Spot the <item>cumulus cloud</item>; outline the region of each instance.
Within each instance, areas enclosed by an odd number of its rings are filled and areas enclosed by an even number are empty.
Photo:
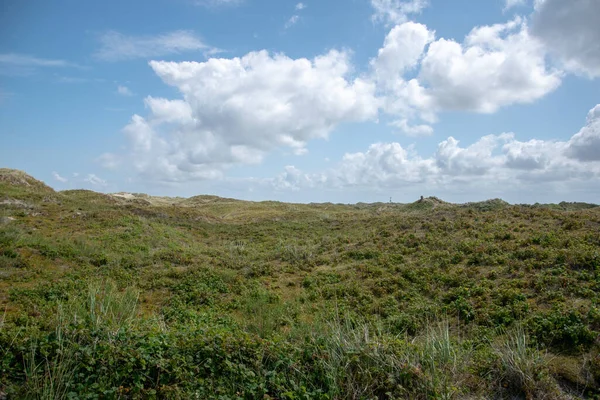
[[[561,84],[562,72],[548,68],[543,46],[529,35],[526,22],[518,17],[506,23],[474,28],[461,43],[450,39],[435,39],[435,33],[422,24],[407,22],[396,26],[388,33],[378,54],[371,62],[373,78],[384,101],[384,111],[399,118],[394,124],[409,133],[431,133],[432,129],[429,125],[437,120],[437,113],[445,111],[466,111],[492,114],[505,105],[533,102],[554,90]],[[417,119],[421,121],[416,124],[420,128],[411,131],[409,121]]]
[[[565,155],[565,151],[568,145],[566,142],[561,142],[532,139],[526,142],[522,142],[510,140],[504,145],[503,150],[506,156],[504,163],[506,167],[516,170],[531,171],[543,171],[554,162]]]
[[[119,61],[140,58],[148,58],[157,57],[186,52],[197,51],[202,51],[206,54],[214,53],[217,50],[205,44],[193,31],[179,30],[158,35],[138,36],[130,36],[114,31],[110,31],[106,32],[99,37],[100,47],[94,54],[95,58],[105,61]]]
[[[439,39],[430,45],[422,62],[419,79],[427,89],[427,94],[431,96],[435,108],[441,110],[460,110],[490,113],[497,111],[501,107],[513,104],[533,102],[557,88],[561,82],[561,72],[550,70],[546,66],[544,49],[529,35],[526,23],[518,18],[505,24],[479,27],[472,30],[462,44],[446,39]]]
[[[532,34],[537,38],[561,61],[565,68],[571,71],[593,77],[600,77],[600,23],[598,22],[600,14],[600,2],[596,0],[547,0],[543,1],[535,0],[535,10],[532,16]]]
[[[406,72],[416,67],[421,60],[426,46],[433,41],[435,36],[434,32],[428,30],[425,25],[412,22],[409,22],[396,26],[390,30],[384,41],[383,47],[379,49],[377,57],[370,62],[378,79],[385,84],[393,82],[402,76]]]
[[[422,10],[428,6],[428,0],[371,0],[371,4],[374,10],[372,17],[373,22],[381,22],[387,25],[392,25],[406,22],[408,16],[412,14],[419,14]]]
[[[288,190],[297,191],[302,188],[313,187],[317,184],[318,179],[316,175],[312,175],[304,173],[294,166],[286,166],[283,173],[276,177],[270,182],[276,190]]]
[[[499,142],[506,140],[510,140],[510,135],[503,134],[498,136],[494,135],[485,136],[481,138],[473,144],[464,148],[459,146],[459,141],[451,137],[439,143],[435,158],[436,165],[439,169],[437,172],[441,175],[454,177],[477,176],[481,176],[487,173],[493,168],[502,165],[502,158],[493,155],[494,150],[498,147]]]
[[[383,45],[371,61],[369,71],[359,77],[354,76],[348,53],[334,50],[311,59],[293,59],[284,55],[258,51],[234,58],[211,58],[204,62],[177,62],[151,61],[150,66],[165,83],[178,89],[182,98],[170,99],[148,96],[145,100],[148,116],[134,115],[123,131],[129,142],[129,154],[107,156],[108,164],[115,160],[130,164],[140,173],[155,180],[184,181],[192,179],[218,179],[230,166],[260,163],[268,152],[287,149],[296,154],[305,154],[308,141],[326,138],[335,127],[344,122],[376,120],[380,111],[392,117],[389,126],[409,136],[430,136],[439,114],[446,111],[460,111],[491,113],[510,105],[534,102],[556,89],[560,85],[563,73],[547,65],[547,48],[537,36],[532,35],[527,20],[517,17],[507,23],[475,27],[462,41],[440,38],[423,24],[404,22],[393,27],[386,36]],[[394,160],[407,168],[417,161],[421,164],[416,170],[439,181],[485,175],[495,171],[505,176],[551,178],[549,171],[558,176],[562,173],[554,167],[560,164],[567,172],[594,158],[597,144],[597,120],[593,111],[586,126],[568,142],[535,141],[521,142],[509,134],[487,136],[470,146],[463,147],[453,138],[442,141],[434,157],[425,158],[413,157],[410,149],[382,144],[348,160],[371,160],[379,154],[386,154],[388,166]],[[391,22],[404,21],[408,14],[420,12],[426,5],[424,1],[372,0],[376,19]],[[290,168],[283,181],[307,182],[316,179]],[[536,0],[535,12],[541,14],[544,4],[553,0]],[[151,54],[145,50],[135,54]]]
[[[571,158],[582,161],[600,161],[600,104],[588,112],[587,122],[585,126],[570,140],[568,148],[568,154]]]
[[[424,159],[404,148],[398,143],[377,143],[371,145],[366,152],[349,153],[344,156],[338,168],[332,170],[329,178],[320,181],[331,181],[334,186],[371,186],[378,181],[386,184],[415,183],[423,182],[429,179],[436,167],[432,159]]]
[[[412,22],[408,22],[395,27],[389,32],[384,41],[383,47],[379,49],[377,57],[371,60],[371,64],[373,79],[377,84],[379,93],[383,100],[383,110],[390,114],[400,116],[398,120],[391,124],[409,135],[426,134],[431,134],[433,130],[429,125],[418,125],[418,128],[410,127],[408,120],[419,117],[429,122],[434,122],[435,118],[433,114],[433,103],[431,97],[426,92],[417,79],[405,80],[404,76],[417,68],[422,60],[427,45],[433,41],[435,37],[434,32],[428,30],[425,25]]]
[[[53,171],[52,174],[55,180],[56,180],[60,182],[64,183],[68,182],[68,179],[64,177],[57,173],[58,172]]]
[[[366,188],[385,187],[400,188],[414,185],[430,189],[452,186],[460,188],[502,183],[513,186],[521,184],[529,186],[547,182],[575,183],[580,182],[597,182],[600,177],[600,104],[590,111],[585,127],[567,141],[538,140],[520,141],[511,133],[484,136],[471,145],[461,146],[460,142],[452,137],[440,142],[435,153],[429,157],[422,157],[412,148],[405,148],[398,143],[377,143],[370,146],[367,151],[346,154],[335,167],[320,173],[306,174],[291,165],[285,171],[270,182],[275,188],[297,190],[304,187],[331,187],[335,188],[354,187]]]
[[[272,55],[265,51],[250,53],[243,57],[228,59],[210,59],[205,62],[178,62],[152,61],[149,65],[164,82],[178,89],[183,99],[171,99],[148,97],[145,101],[150,114],[146,117],[135,115],[123,131],[130,143],[130,159],[139,172],[153,179],[165,180],[212,179],[221,177],[223,170],[232,165],[260,163],[266,153],[275,149],[288,148],[297,154],[303,154],[308,140],[327,138],[329,133],[340,123],[348,121],[363,121],[376,118],[379,104],[375,96],[374,84],[359,78],[351,78],[351,66],[348,54],[334,50],[313,59],[293,59],[281,54]]]
[[[306,8],[307,7],[305,3],[299,2],[301,3],[297,3],[295,7],[296,10],[302,10]]]

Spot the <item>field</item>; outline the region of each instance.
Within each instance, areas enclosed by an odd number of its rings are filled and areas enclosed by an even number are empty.
[[[600,398],[600,207],[581,203],[510,205],[500,200],[458,205],[427,197],[410,204],[290,204],[275,202],[247,202],[202,195],[190,198],[158,198],[141,195],[107,195],[81,190],[57,192],[19,171],[0,169],[0,399],[136,399],[140,398],[181,399],[559,399]]]

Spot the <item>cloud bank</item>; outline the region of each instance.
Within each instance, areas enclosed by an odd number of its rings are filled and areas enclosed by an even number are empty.
[[[285,171],[269,182],[276,188],[295,190],[318,187],[325,188],[359,187],[365,189],[381,187],[399,188],[417,185],[431,189],[455,186],[464,188],[503,184],[512,187],[522,185],[530,187],[541,183],[592,182],[600,179],[600,103],[589,112],[585,126],[567,141],[551,141],[539,140],[519,141],[513,133],[484,136],[471,145],[463,147],[453,136],[439,142],[436,153],[429,157],[423,157],[411,148],[405,148],[397,142],[372,144],[365,152],[347,153],[334,168],[319,173],[307,174],[292,166],[286,167]]]

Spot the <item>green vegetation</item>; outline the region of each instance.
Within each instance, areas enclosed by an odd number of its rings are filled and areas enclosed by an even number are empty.
[[[287,204],[275,202],[252,203],[203,195],[188,199],[106,195],[81,190],[57,192],[21,172],[0,169],[0,396],[12,399],[397,399],[456,399],[469,398],[544,399],[600,398],[600,207],[577,203],[550,205],[511,205],[498,200],[456,206],[430,197],[411,204]]]

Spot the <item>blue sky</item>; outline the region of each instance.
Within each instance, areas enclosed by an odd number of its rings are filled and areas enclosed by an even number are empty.
[[[449,201],[464,202],[500,197],[512,202],[597,201],[600,193],[600,27],[595,16],[600,15],[600,3],[595,0],[455,0],[347,0],[309,1],[264,0],[32,1],[2,1],[0,16],[0,165],[24,170],[57,189],[85,188],[105,192],[125,191],[177,196],[208,194],[254,200],[269,199],[302,202],[412,201],[420,195],[434,195]]]

